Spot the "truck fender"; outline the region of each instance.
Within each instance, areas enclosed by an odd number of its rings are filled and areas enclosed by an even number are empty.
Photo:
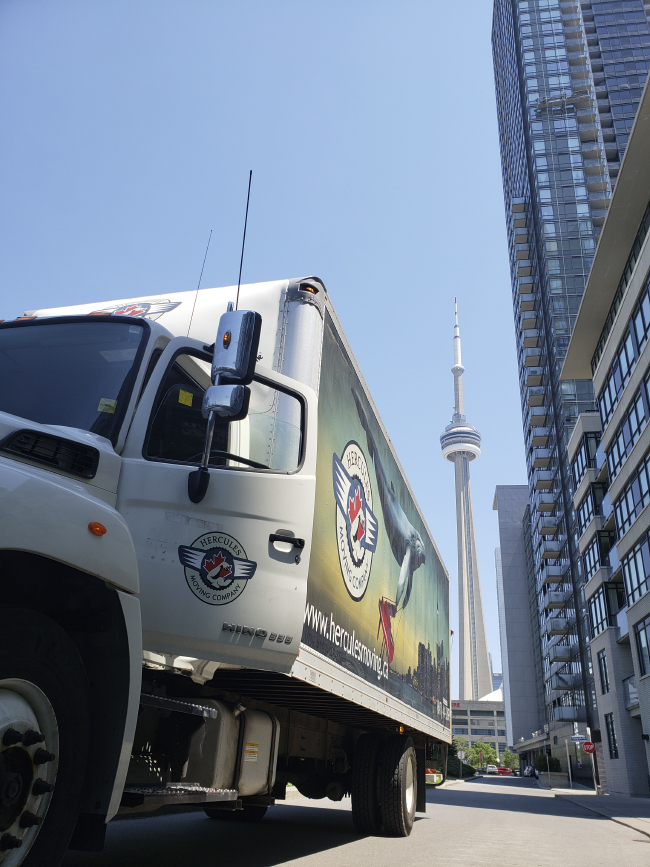
[[[91,495],[82,485],[40,470],[0,458],[0,549],[22,551],[36,554],[61,562],[81,571],[98,577],[121,589],[131,593],[139,593],[138,567],[132,539],[126,522],[114,508]],[[104,535],[95,535],[88,529],[91,523],[102,524],[106,531]]]

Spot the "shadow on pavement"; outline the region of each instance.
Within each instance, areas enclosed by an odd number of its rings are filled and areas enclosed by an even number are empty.
[[[360,839],[354,831],[350,809],[323,809],[316,806],[282,806],[271,809],[261,824],[246,825],[210,820],[201,811],[141,819],[125,819],[109,824],[105,849],[100,853],[68,852],[63,867],[164,867],[178,867],[190,863],[195,867],[215,867],[230,863],[241,863],[251,867],[268,867],[338,847]]]

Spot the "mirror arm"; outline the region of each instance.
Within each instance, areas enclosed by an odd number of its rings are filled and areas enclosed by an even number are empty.
[[[198,469],[190,473],[188,479],[188,494],[191,502],[198,503],[202,501],[207,492],[210,480],[210,476],[208,468],[209,460],[216,419],[215,412],[209,412],[204,450],[201,463]]]

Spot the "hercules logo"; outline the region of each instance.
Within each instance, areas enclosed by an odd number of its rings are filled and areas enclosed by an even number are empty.
[[[254,576],[257,564],[247,558],[244,550],[237,540],[225,533],[209,533],[203,535],[194,541],[191,546],[180,546],[178,550],[179,560],[185,568],[185,576],[189,587],[200,600],[212,605],[223,605],[233,601],[244,591],[248,581]]]

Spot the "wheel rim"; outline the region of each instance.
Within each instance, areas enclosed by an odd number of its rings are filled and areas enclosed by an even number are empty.
[[[20,679],[2,679],[0,685],[0,867],[16,867],[23,862],[33,845],[50,805],[58,768],[59,736],[56,715],[46,695],[33,683]]]
[[[415,795],[415,778],[413,757],[409,756],[406,769],[406,777],[405,796],[407,812],[409,815],[413,810]]]

